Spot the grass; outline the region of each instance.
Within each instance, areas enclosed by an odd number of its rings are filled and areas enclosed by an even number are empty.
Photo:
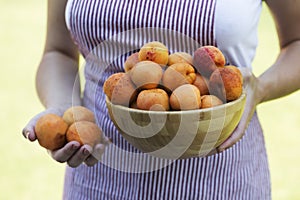
[[[2,70],[0,81],[0,88],[1,92],[0,101],[1,138],[0,143],[1,167],[0,178],[0,199],[45,200],[60,199],[62,194],[64,168],[65,164],[55,163],[37,143],[30,143],[21,136],[21,131],[28,119],[43,109],[35,93],[34,80],[36,69],[43,49],[45,33],[46,2],[35,0],[22,1],[10,0],[1,0],[0,5],[0,50]],[[269,157],[272,180],[273,200],[286,200],[300,199],[300,191],[298,187],[300,183],[300,174],[298,170],[300,166],[298,146],[300,125],[299,104],[300,93],[297,92],[287,97],[260,105],[258,111],[265,133],[266,144]],[[278,52],[277,39],[274,33],[275,29],[268,11],[264,7],[259,32],[260,41],[257,56],[254,62],[254,72],[257,76],[272,64]]]

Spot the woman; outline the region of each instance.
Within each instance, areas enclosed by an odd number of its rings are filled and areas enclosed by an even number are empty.
[[[241,121],[229,139],[218,148],[219,153],[202,158],[168,161],[148,157],[129,145],[118,133],[109,119],[105,106],[102,84],[109,75],[123,70],[122,66],[127,56],[143,44],[154,39],[161,40],[174,52],[180,50],[192,53],[197,47],[204,45],[214,45],[219,47],[225,55],[229,63],[245,69],[251,69],[251,62],[254,56],[257,43],[257,26],[261,9],[261,0],[240,1],[236,0],[180,0],[176,1],[164,0],[160,1],[106,0],[53,0],[48,2],[48,24],[45,51],[37,75],[37,91],[46,110],[32,119],[23,130],[23,134],[31,141],[35,140],[34,126],[38,117],[46,113],[52,112],[62,115],[63,110],[74,104],[81,104],[95,111],[98,123],[107,137],[112,138],[113,144],[108,145],[107,139],[93,149],[86,145],[80,148],[77,142],[69,142],[61,149],[51,152],[53,159],[59,162],[67,162],[64,195],[64,199],[271,199],[269,172],[262,131],[254,109],[258,104],[290,94],[300,88],[300,11],[300,2],[289,0],[270,0],[266,2],[272,13],[277,27],[281,50],[275,63],[257,79],[251,73],[245,74],[245,81],[248,82],[246,107]],[[76,78],[78,71],[78,49],[86,60],[85,73],[86,82],[83,99],[81,99],[79,82]],[[118,54],[124,50],[125,54]],[[103,158],[99,161],[103,153]]]

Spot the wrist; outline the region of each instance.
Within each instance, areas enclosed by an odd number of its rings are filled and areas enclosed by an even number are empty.
[[[257,80],[257,94],[258,104],[262,103],[266,101],[267,101],[267,99],[269,88],[267,85],[267,83],[262,80],[261,77],[258,77]]]
[[[63,111],[63,112],[69,108],[73,106],[83,105],[82,104],[80,100],[76,100],[78,101],[66,102],[53,102],[45,104],[46,109],[54,109]]]

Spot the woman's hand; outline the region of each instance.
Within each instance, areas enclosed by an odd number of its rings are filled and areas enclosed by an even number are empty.
[[[90,145],[84,145],[80,147],[80,145],[78,142],[74,141],[67,143],[63,148],[53,151],[48,150],[49,153],[52,157],[55,160],[62,163],[67,162],[67,164],[71,167],[77,167],[81,164],[84,163],[88,166],[92,166],[96,164],[101,158],[101,157],[104,152],[106,146],[110,143],[109,139],[105,137],[102,142],[102,143],[97,144],[93,149]]]
[[[93,166],[100,160],[102,155],[104,152],[106,146],[110,143],[109,139],[104,136],[101,143],[97,144],[93,149],[90,145],[86,145],[80,146],[79,142],[73,141],[68,143],[60,149],[53,151],[48,150],[48,151],[52,158],[58,162],[62,163],[66,162],[70,167],[77,167],[81,164],[84,163],[89,166]],[[56,114],[62,116],[65,109],[50,108],[32,118],[24,128],[22,132],[23,136],[29,140],[33,142],[37,139],[34,129],[36,123],[39,118],[44,115],[50,113]]]
[[[247,97],[246,98],[246,102],[243,114],[239,123],[229,138],[218,147],[218,152],[221,152],[228,148],[232,146],[242,138],[253,115],[256,109],[256,106],[261,102],[262,98],[259,88],[259,81],[253,74],[250,69],[246,68],[241,68],[240,70],[242,73],[244,80],[244,84],[243,88],[246,93]]]

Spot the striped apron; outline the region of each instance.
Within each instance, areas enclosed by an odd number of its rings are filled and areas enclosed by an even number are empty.
[[[123,71],[123,64],[128,56],[139,49],[145,43],[151,41],[160,41],[168,47],[171,53],[181,51],[187,52],[192,54],[197,47],[204,45],[217,45],[215,41],[215,32],[214,21],[216,0],[96,0],[71,0],[68,4],[70,15],[69,22],[70,33],[85,59],[84,68],[85,79],[84,100],[84,105],[96,112],[97,122],[107,137],[111,138],[113,142],[106,150],[101,161],[93,167],[88,167],[84,164],[76,168],[67,167],[66,172],[63,198],[72,200],[77,199],[89,200],[94,199],[162,200],[207,199],[267,200],[271,198],[269,170],[262,130],[256,114],[254,115],[244,136],[237,144],[222,153],[207,157],[176,160],[169,160],[157,158],[142,153],[127,142],[118,132],[110,120],[106,108],[102,86],[107,77],[114,73]]]

